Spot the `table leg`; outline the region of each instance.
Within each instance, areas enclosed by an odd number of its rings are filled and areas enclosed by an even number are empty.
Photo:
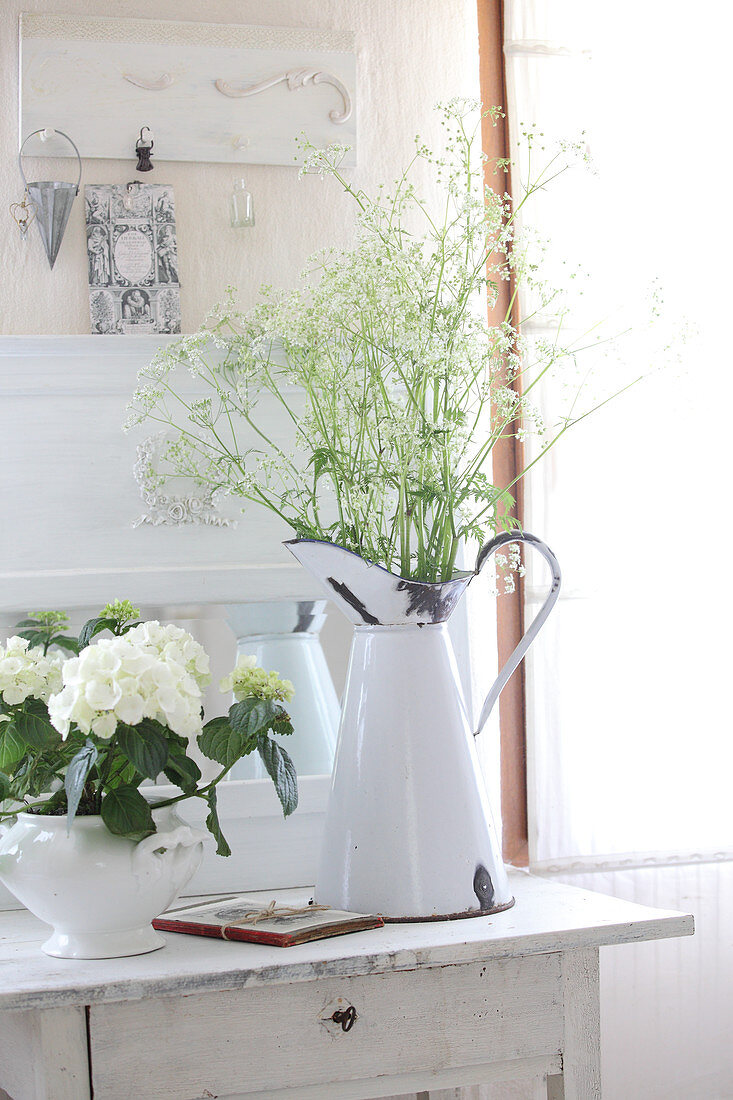
[[[547,1078],[547,1100],[600,1100],[601,1094],[599,953],[597,948],[564,952],[562,958],[564,1034],[562,1075],[552,1075]]]
[[[563,1074],[548,1076],[546,1080],[547,1100],[564,1100],[565,1094],[564,1087]]]
[[[4,1012],[0,1015],[0,1090],[5,1089],[14,1100],[90,1100],[90,1090],[86,1015],[83,1007],[69,1007],[34,1011]]]

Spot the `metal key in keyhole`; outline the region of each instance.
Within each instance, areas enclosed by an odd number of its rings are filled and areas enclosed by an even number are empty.
[[[357,1017],[356,1010],[352,1004],[343,1010],[338,1009],[334,1012],[331,1018],[334,1022],[341,1025],[343,1032],[347,1032],[351,1030]]]

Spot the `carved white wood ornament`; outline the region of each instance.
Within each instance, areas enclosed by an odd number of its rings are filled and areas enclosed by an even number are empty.
[[[223,80],[216,80],[215,85],[218,91],[231,98],[242,98],[258,94],[284,82],[291,91],[299,89],[310,83],[317,84],[321,83],[330,84],[338,90],[343,100],[343,110],[330,110],[329,117],[335,124],[343,124],[352,116],[352,102],[348,89],[339,79],[331,74],[307,68],[295,69],[256,84],[238,88]]]

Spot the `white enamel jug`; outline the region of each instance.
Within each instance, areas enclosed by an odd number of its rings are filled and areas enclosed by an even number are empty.
[[[427,583],[403,579],[330,542],[297,539],[284,544],[320,582],[328,596],[355,626],[341,716],[337,749],[315,895],[316,902],[352,912],[379,913],[391,921],[439,920],[486,915],[508,908],[513,904],[474,743],[500,693],[554,606],[561,588],[558,561],[546,545],[529,533],[507,533],[492,540],[479,554],[475,571],[458,573],[448,582]],[[529,543],[541,553],[552,569],[552,586],[542,608],[505,665],[486,699],[476,730],[470,725],[446,623],[470,582],[491,555],[502,546],[519,542]]]

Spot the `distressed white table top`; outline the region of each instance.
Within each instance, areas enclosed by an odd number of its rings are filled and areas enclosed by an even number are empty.
[[[0,1008],[17,1010],[122,1001],[303,981],[327,977],[344,977],[447,965],[693,934],[694,926],[692,915],[651,908],[558,884],[516,871],[510,875],[517,904],[510,910],[490,917],[446,922],[395,925],[314,942],[285,949],[166,933],[167,948],[154,953],[122,959],[79,961],[53,959],[40,952],[40,944],[47,935],[47,927],[26,911],[0,912]],[[250,896],[306,904],[309,895],[302,891],[284,891]]]

